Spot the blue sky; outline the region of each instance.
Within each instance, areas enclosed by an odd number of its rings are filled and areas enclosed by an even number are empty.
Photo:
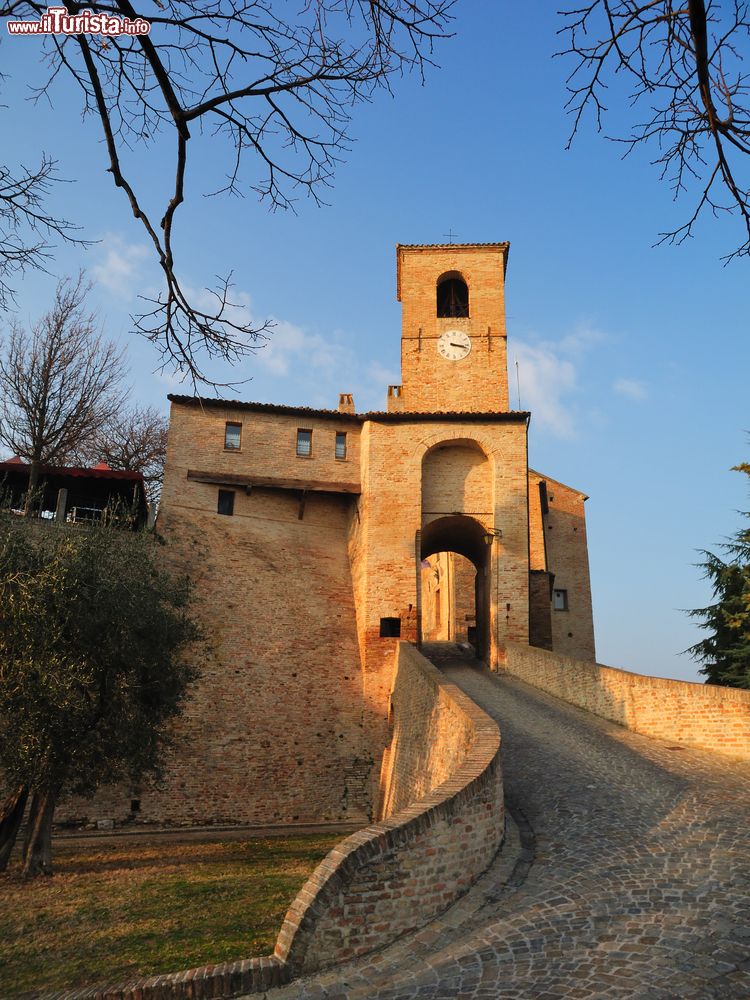
[[[230,150],[196,136],[188,181],[189,200],[176,222],[182,277],[197,290],[233,269],[237,298],[258,319],[272,317],[278,322],[271,342],[231,377],[253,379],[234,395],[259,400],[334,407],[338,391],[353,391],[358,409],[384,408],[386,384],[399,380],[400,308],[395,298],[395,243],[442,242],[450,229],[464,242],[510,240],[507,293],[510,364],[519,363],[522,407],[531,409],[530,460],[534,467],[590,494],[587,510],[598,658],[603,662],[657,675],[697,679],[695,664],[680,653],[700,636],[681,610],[706,603],[710,592],[695,566],[700,548],[711,548],[739,527],[738,509],[748,509],[744,477],[728,470],[748,455],[748,262],[720,263],[737,234],[729,220],[705,220],[682,247],[652,247],[660,232],[683,221],[693,202],[674,202],[645,151],[622,161],[620,149],[587,127],[566,153],[565,64],[551,58],[559,44],[554,6],[535,0],[522,5],[461,0],[453,39],[441,45],[423,88],[417,79],[395,80],[393,98],[384,93],[354,111],[352,146],[321,209],[302,199],[295,213],[270,214],[249,190],[246,198],[206,198]],[[28,87],[41,79],[38,41],[2,38],[0,121],[6,161],[33,163],[43,148],[55,154],[69,183],[57,191],[56,206],[99,243],[85,251],[63,247],[50,267],[54,275],[30,275],[20,288],[18,318],[32,320],[51,298],[55,276],[85,267],[96,283],[93,298],[108,334],[129,345],[134,398],[166,409],[171,377],[157,373],[153,347],[129,333],[136,292],[159,283],[144,237],[111,182],[94,122],[81,121],[76,92],[62,81],[53,93],[54,107],[27,102]],[[157,194],[173,174],[168,150],[158,146],[130,157],[136,176]],[[626,132],[630,112],[614,96],[608,131]]]

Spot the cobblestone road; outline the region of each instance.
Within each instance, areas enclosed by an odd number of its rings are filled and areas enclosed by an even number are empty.
[[[624,998],[636,1000],[749,1000],[750,988],[750,766],[713,755],[647,739],[590,716],[510,678],[494,676],[461,658],[451,649],[432,649],[431,656],[450,678],[499,722],[502,732],[506,791],[520,821],[499,861],[447,915],[372,957],[269,993],[269,1000],[300,998],[404,1000],[408,998],[512,998],[516,1000],[558,1000],[562,998]]]

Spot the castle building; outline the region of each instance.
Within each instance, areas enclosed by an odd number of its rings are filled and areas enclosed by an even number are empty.
[[[324,410],[172,395],[167,463],[158,529],[189,566],[210,643],[161,790],[137,790],[142,818],[161,821],[276,823],[365,820],[378,813],[380,775],[389,742],[389,705],[396,643],[441,638],[469,641],[491,670],[501,666],[505,641],[525,642],[587,660],[595,659],[583,493],[528,467],[527,440],[530,413],[509,410],[504,293],[508,243],[397,246],[397,295],[402,305],[401,384],[389,386],[385,411],[357,413],[351,394],[341,394],[337,409]]]

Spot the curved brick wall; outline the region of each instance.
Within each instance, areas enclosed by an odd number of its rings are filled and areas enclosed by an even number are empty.
[[[387,800],[399,811],[341,841],[323,860],[297,896],[284,921],[273,956],[213,965],[116,985],[50,994],[46,1000],[203,1000],[264,992],[297,976],[381,947],[447,908],[488,867],[502,843],[504,832],[503,786],[500,759],[500,733],[496,724],[406,641],[397,644],[393,697],[393,741],[383,769]]]
[[[750,691],[641,675],[594,663],[577,660],[548,651],[515,643],[507,643],[505,668],[508,673],[563,700],[646,736],[663,739],[750,760]]]
[[[297,974],[311,972],[381,947],[405,932],[423,924],[450,905],[487,868],[502,843],[504,824],[502,775],[500,761],[500,733],[496,724],[407,642],[398,643],[394,689],[394,737],[386,767],[386,802],[401,803],[414,790],[422,796],[379,822],[360,831],[338,844],[317,868],[290,908],[278,939],[275,954]]]

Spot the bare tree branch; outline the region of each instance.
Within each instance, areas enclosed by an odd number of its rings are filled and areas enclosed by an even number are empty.
[[[56,161],[44,152],[38,166],[31,168],[22,165],[14,172],[6,165],[0,165],[0,309],[7,310],[14,302],[14,282],[28,269],[45,271],[57,239],[86,246],[86,242],[75,236],[77,229],[70,221],[51,215],[45,206],[45,201],[55,183],[60,183]]]
[[[662,233],[658,242],[680,243],[694,235],[697,221],[704,213],[735,215],[744,231],[739,245],[723,259],[750,255],[750,152],[750,77],[742,59],[750,37],[750,4],[744,0],[688,0],[675,4],[667,0],[595,0],[581,7],[560,12],[565,22],[559,33],[567,37],[567,48],[559,54],[574,60],[568,80],[569,108],[573,116],[571,143],[586,114],[593,115],[597,128],[602,130],[606,90],[616,77],[629,81],[633,106],[648,105],[647,118],[634,126],[629,136],[616,138],[626,146],[626,155],[642,144],[653,144],[659,149],[654,161],[678,198],[695,188],[697,205],[685,223],[672,231]]]
[[[216,357],[234,364],[255,350],[267,327],[237,321],[227,278],[218,282],[212,308],[200,308],[177,278],[174,222],[183,199],[193,133],[207,133],[230,150],[222,192],[240,194],[252,189],[273,208],[292,208],[299,193],[319,201],[347,147],[351,110],[359,102],[369,100],[378,87],[390,88],[393,77],[413,70],[422,75],[432,61],[434,43],[447,36],[454,0],[307,0],[292,21],[288,17],[290,8],[278,0],[159,0],[148,14],[125,0],[111,0],[105,3],[67,4],[71,15],[86,10],[132,18],[146,16],[153,27],[149,35],[108,37],[105,41],[84,34],[49,37],[45,43],[47,74],[35,96],[50,95],[57,76],[64,71],[77,82],[85,113],[98,118],[105,141],[113,183],[125,193],[131,211],[147,232],[164,275],[164,289],[144,313],[134,318],[135,327],[159,347],[163,364],[173,364],[191,382],[218,385],[206,376],[205,361]],[[159,220],[145,208],[153,196],[153,184],[137,181],[123,169],[122,148],[151,145],[161,134],[173,144],[174,174]],[[0,4],[0,17],[37,18],[47,4],[13,1]]]

